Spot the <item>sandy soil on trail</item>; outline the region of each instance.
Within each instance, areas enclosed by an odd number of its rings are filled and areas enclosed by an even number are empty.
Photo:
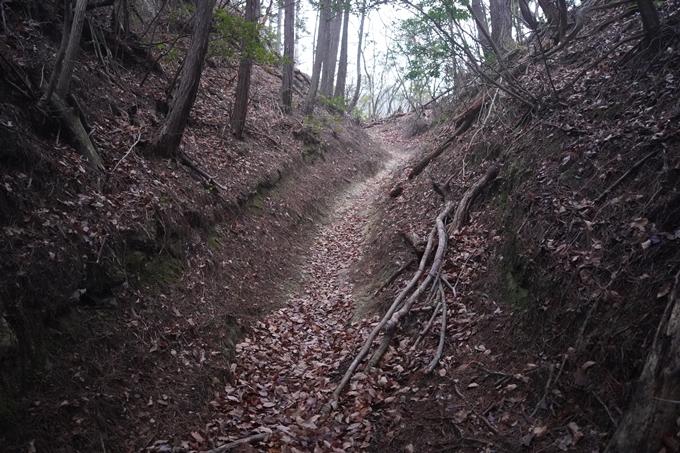
[[[389,387],[389,379],[384,376],[369,377],[359,372],[347,390],[347,395],[328,417],[321,418],[318,413],[334,389],[375,320],[363,320],[350,324],[355,308],[352,285],[347,278],[347,271],[360,257],[373,202],[389,182],[391,174],[406,156],[399,147],[390,146],[391,158],[375,177],[354,185],[337,199],[334,212],[315,238],[308,264],[303,269],[306,283],[290,297],[285,306],[254,325],[242,342],[236,346],[236,354],[231,367],[235,379],[209,403],[216,415],[203,429],[192,433],[193,439],[181,447],[196,449],[212,448],[259,433],[271,433],[267,440],[257,445],[263,451],[273,452],[318,451],[355,451],[368,447],[374,429],[371,422],[371,403]],[[161,441],[155,444],[157,451],[166,451],[169,446]]]

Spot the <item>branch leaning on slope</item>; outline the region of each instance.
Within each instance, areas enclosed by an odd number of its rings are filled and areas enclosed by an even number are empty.
[[[332,409],[333,405],[361,362],[367,355],[371,347],[373,342],[387,321],[402,303],[410,292],[416,285],[424,272],[428,260],[433,248],[434,240],[434,236],[437,229],[433,227],[429,235],[426,247],[420,262],[419,267],[413,277],[397,297],[382,319],[369,335],[361,349],[353,361],[328,401],[322,408],[320,412],[327,415]]]
[[[476,120],[482,108],[487,103],[487,98],[484,94],[480,94],[474,103],[453,121],[459,124],[455,132],[442,144],[432,152],[427,155],[416,164],[407,177],[411,179],[419,174],[426,168],[429,163],[440,155],[452,144],[456,137],[460,136],[469,129]]]
[[[501,163],[497,160],[489,169],[486,174],[475,183],[471,188],[466,191],[461,200],[454,216],[453,221],[449,226],[449,231],[452,232],[455,230],[459,229],[467,222],[470,206],[475,197],[480,193],[485,186],[496,178],[500,170]]]

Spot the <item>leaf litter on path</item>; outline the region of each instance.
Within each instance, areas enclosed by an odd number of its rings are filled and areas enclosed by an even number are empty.
[[[290,296],[285,306],[254,325],[236,348],[236,355],[231,366],[233,382],[217,393],[209,404],[214,411],[214,418],[192,434],[191,440],[178,449],[207,450],[260,432],[271,435],[257,447],[268,452],[331,451],[335,452],[356,451],[367,448],[374,431],[372,420],[373,404],[384,398],[386,391],[399,389],[393,373],[401,373],[404,368],[398,365],[388,374],[377,368],[370,374],[358,373],[353,377],[348,390],[331,413],[322,417],[319,413],[376,319],[365,319],[351,323],[354,313],[353,285],[345,279],[345,270],[358,260],[368,218],[367,212],[376,190],[382,190],[383,180],[391,168],[391,164],[380,175],[350,190],[339,204],[332,222],[321,229],[313,245],[308,263],[303,271],[308,280],[302,289]],[[403,360],[393,356],[392,361]]]

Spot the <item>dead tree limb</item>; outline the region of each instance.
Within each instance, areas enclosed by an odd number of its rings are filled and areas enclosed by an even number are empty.
[[[392,274],[388,280],[379,288],[374,292],[373,297],[377,296],[381,291],[387,287],[393,282],[407,269],[414,263],[415,259],[412,259]]]
[[[238,446],[243,444],[250,443],[259,442],[264,440],[271,435],[266,433],[262,433],[260,434],[252,435],[229,443],[208,451],[203,453],[221,453],[233,449]]]
[[[425,279],[398,311],[394,312],[384,325],[385,333],[379,347],[372,357],[367,366],[369,369],[377,365],[384,354],[387,350],[396,330],[399,321],[408,314],[412,306],[429,286],[437,281],[446,249],[448,237],[444,221],[455,204],[449,200],[436,219],[436,227],[438,238],[438,244],[437,248],[430,271]]]
[[[472,187],[466,191],[458,205],[453,221],[449,226],[449,231],[453,231],[462,227],[468,219],[469,209],[471,204],[474,199],[488,183],[494,180],[497,176],[500,170],[500,162],[495,162],[484,176],[477,181]]]
[[[445,341],[446,335],[447,311],[446,298],[440,281],[438,284],[438,288],[440,296],[440,303],[442,308],[441,323],[440,338],[437,350],[434,356],[427,369],[427,373],[432,372],[439,362],[441,358]]]
[[[188,158],[182,151],[177,154],[177,159],[183,164],[195,172],[208,181],[208,183],[224,191],[227,188],[220,184],[211,176],[202,169],[195,163]]]
[[[454,121],[457,127],[456,131],[442,144],[432,152],[427,155],[416,164],[407,177],[411,179],[421,173],[429,164],[433,160],[443,153],[453,142],[456,138],[468,130],[476,120],[482,108],[487,101],[486,96],[482,94],[478,98],[472,105],[457,117]]]
[[[617,187],[627,178],[638,168],[645,162],[659,152],[660,148],[656,148],[656,149],[649,153],[637,162],[630,168],[616,181],[608,188],[601,194],[595,199],[594,203],[598,203],[601,201]]]
[[[85,129],[77,112],[63,100],[59,94],[55,91],[50,98],[50,105],[59,115],[64,125],[69,131],[75,144],[75,148],[83,155],[99,170],[104,170],[104,166],[103,161]]]
[[[441,301],[436,306],[427,324],[420,333],[416,341],[413,346],[413,349],[416,349],[424,337],[429,331],[441,307]],[[411,310],[415,312],[415,309]]]
[[[340,394],[349,381],[359,365],[367,355],[371,347],[373,342],[387,321],[402,303],[411,290],[415,287],[425,270],[426,265],[433,248],[434,240],[434,236],[437,228],[433,228],[430,233],[425,251],[421,259],[418,269],[412,278],[395,300],[380,322],[369,335],[361,349],[350,365],[348,369],[326,404],[325,403],[320,412],[324,414],[330,413]]]

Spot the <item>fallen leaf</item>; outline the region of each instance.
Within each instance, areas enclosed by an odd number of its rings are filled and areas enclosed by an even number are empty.
[[[586,370],[590,367],[596,364],[596,362],[592,361],[587,361],[580,367],[584,370]]]
[[[670,291],[671,285],[671,283],[672,282],[668,281],[664,283],[660,289],[657,294],[657,298],[661,298],[667,295]]]
[[[194,431],[192,431],[191,434],[194,439],[199,443],[201,443],[205,441],[205,440],[198,432]]]

